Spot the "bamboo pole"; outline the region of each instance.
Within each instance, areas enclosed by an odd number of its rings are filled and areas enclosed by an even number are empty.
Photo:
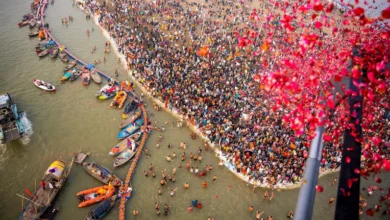
[[[24,207],[24,202],[23,198],[21,198],[22,202],[22,211]]]
[[[32,200],[25,197],[21,195],[17,194],[16,195],[31,202],[39,206],[43,207],[43,206],[33,201]]]

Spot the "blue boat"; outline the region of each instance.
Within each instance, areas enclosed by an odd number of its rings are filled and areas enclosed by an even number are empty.
[[[0,95],[0,143],[4,143],[12,141],[21,138],[25,130],[23,125],[21,121],[22,118],[26,116],[24,112],[18,112],[18,110],[16,104],[13,104],[12,100],[9,94],[7,93],[5,94]]]
[[[85,220],[98,220],[103,218],[111,209],[115,204],[117,197],[116,195],[115,195],[107,199],[102,202],[96,207],[91,209],[88,214],[85,218]]]
[[[119,132],[118,136],[116,137],[119,139],[123,139],[129,136],[137,131],[142,126],[144,122],[143,118],[139,118],[141,119],[136,120],[136,122],[131,124],[127,126]]]

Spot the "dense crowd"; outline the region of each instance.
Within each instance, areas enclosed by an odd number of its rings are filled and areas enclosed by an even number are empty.
[[[283,110],[273,108],[270,99],[253,76],[259,73],[265,73],[278,68],[278,62],[283,56],[283,47],[289,47],[284,36],[285,29],[281,28],[281,16],[273,16],[268,9],[272,6],[262,1],[253,0],[249,1],[207,0],[201,3],[188,0],[165,0],[145,1],[137,0],[98,2],[88,0],[82,3],[87,10],[96,15],[101,26],[106,29],[117,44],[119,52],[125,55],[129,70],[132,70],[133,76],[156,98],[160,99],[168,108],[181,114],[190,123],[194,125],[218,147],[225,157],[227,166],[251,180],[257,180],[260,184],[281,185],[298,182],[302,176],[309,145],[305,135],[295,137],[294,132],[283,123]],[[341,151],[338,145],[324,144],[322,170],[339,168]],[[264,46],[264,38],[267,34],[264,28],[273,28],[273,56],[258,54],[252,49]],[[207,44],[207,55],[201,56],[197,52]],[[239,40],[242,34],[251,36],[250,45],[245,45],[247,37]],[[318,30],[313,30],[322,38],[327,38],[326,34]],[[260,18],[256,23],[253,19],[254,12]],[[256,10],[244,4],[259,6]],[[236,45],[245,44],[241,48]]]

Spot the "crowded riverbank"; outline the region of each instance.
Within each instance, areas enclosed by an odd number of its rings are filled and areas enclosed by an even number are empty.
[[[263,132],[267,133],[276,131],[264,131],[264,129],[269,129],[261,126],[259,123],[261,117],[270,121],[269,115],[268,117],[257,115],[260,113],[266,115],[270,114],[277,117],[279,114],[273,115],[273,113],[265,111],[264,113],[259,112],[253,115],[252,107],[246,107],[244,111],[240,113],[239,112],[233,113],[238,116],[234,118],[241,118],[235,121],[234,125],[231,120],[226,119],[227,115],[221,117],[217,117],[212,113],[208,112],[208,108],[210,107],[211,111],[216,111],[216,116],[220,115],[220,108],[223,110],[225,107],[212,107],[217,103],[211,103],[207,104],[209,101],[214,102],[211,98],[208,102],[206,97],[205,99],[205,103],[200,102],[202,106],[198,106],[193,102],[199,98],[195,98],[190,105],[186,107],[187,109],[184,113],[178,104],[178,100],[184,101],[188,101],[188,97],[184,100],[179,97],[185,94],[185,90],[181,90],[181,92],[177,93],[178,88],[173,88],[172,85],[164,84],[169,88],[168,90],[155,87],[156,77],[161,80],[159,71],[166,72],[162,74],[168,74],[168,77],[172,77],[170,71],[161,67],[151,64],[149,59],[149,64],[145,63],[145,59],[149,56],[153,56],[154,55],[139,52],[139,59],[144,61],[138,61],[138,58],[134,58],[135,51],[139,50],[141,48],[132,48],[129,46],[130,50],[125,51],[125,45],[136,43],[143,44],[143,42],[132,30],[130,35],[128,34],[129,26],[130,24],[125,21],[124,24],[117,25],[115,19],[108,19],[106,18],[116,17],[115,12],[107,10],[109,5],[105,8],[101,8],[102,5],[98,6],[94,3],[81,1],[80,5],[88,6],[87,12],[95,16],[94,18],[95,22],[103,26],[103,32],[106,37],[111,40],[112,44],[114,44],[118,55],[125,64],[124,64],[129,70],[129,74],[132,78],[142,89],[143,93],[147,94],[151,97],[153,97],[156,104],[160,107],[170,111],[179,121],[186,121],[189,128],[203,138],[207,144],[215,150],[216,154],[220,159],[222,164],[229,168],[236,176],[243,180],[261,187],[292,188],[300,187],[300,172],[302,175],[302,170],[293,172],[291,170],[287,176],[284,172],[283,179],[279,172],[279,179],[278,175],[271,177],[257,172],[258,167],[262,167],[259,170],[268,169],[268,165],[263,167],[260,163],[245,163],[244,154],[250,152],[251,157],[254,150],[256,153],[263,153],[258,159],[262,160],[265,155],[267,159],[264,163],[272,163],[275,157],[286,161],[286,155],[294,154],[296,157],[297,151],[296,145],[300,145],[302,146],[297,148],[301,150],[298,157],[304,157],[304,154],[307,154],[307,143],[304,139],[296,140],[291,136],[285,135],[290,132],[287,130],[280,130],[276,140],[279,138],[283,137],[283,141],[285,146],[282,150],[284,152],[279,152],[275,154],[275,151],[278,146],[272,146],[272,151],[268,146],[269,152],[267,152],[265,145],[258,139],[250,139],[244,140],[245,146],[239,147],[239,142],[225,143],[229,136],[234,135],[231,137],[242,135],[240,129],[244,129],[243,136],[247,135],[245,129],[249,129],[245,121],[250,117],[256,128],[257,132],[260,130],[260,134]],[[173,42],[177,40],[181,41],[184,36],[183,33],[179,34],[177,32],[177,25],[175,20],[172,25],[176,27],[176,32],[172,35],[173,31],[169,31],[169,29],[165,29],[168,33],[166,37],[163,30],[160,31],[159,21],[168,22],[172,22],[168,15],[168,21],[161,18],[143,25],[149,27],[151,23],[154,27],[153,31],[157,31],[157,35],[162,34],[162,39],[166,39],[169,41],[168,45],[174,45],[173,51],[179,46]],[[254,81],[247,77],[250,76],[248,69],[244,68],[246,79],[242,82],[235,81],[241,86],[241,89],[237,89],[237,85],[235,91],[231,91],[234,95],[236,99],[240,99],[239,96],[242,96],[245,101],[241,100],[235,103],[241,105],[245,102],[250,106],[245,89],[246,85],[245,84],[251,85]],[[157,10],[164,12],[170,13],[168,9],[163,6],[183,7],[180,4],[172,2],[162,2],[156,5],[148,5],[147,3],[139,5],[137,2],[132,2],[138,7],[143,8],[143,12]],[[328,173],[337,171],[337,163],[333,160],[341,155],[339,153],[339,156],[333,155],[323,165],[321,171],[321,175]],[[128,4],[111,3],[114,8],[121,8],[126,11]],[[232,127],[240,130],[236,133],[233,128],[233,133],[225,137],[222,136],[225,130],[229,130]],[[194,62],[203,65],[209,65],[205,60],[202,62],[202,57],[196,56],[193,58],[199,60]],[[125,44],[124,36],[130,36],[134,41],[126,42]],[[187,57],[190,53],[183,51],[179,53],[177,49],[177,55],[181,56],[185,54]],[[137,11],[133,15],[137,21],[141,20],[141,14],[139,14],[140,18],[137,18]],[[217,89],[213,97],[217,97],[216,94],[220,95],[222,90]],[[189,67],[178,66],[178,70],[184,70]],[[194,34],[190,31],[190,37],[197,32],[199,35],[199,30],[194,30]],[[197,44],[199,48],[199,41],[194,40],[192,44]],[[207,74],[207,68],[199,68]],[[185,49],[190,49],[196,52],[196,47],[193,48],[189,47]],[[194,3],[185,3],[191,5],[191,7],[198,5]],[[153,37],[153,42],[155,42],[158,37]],[[106,31],[107,27],[112,30],[110,32]],[[165,99],[163,96],[164,90],[166,90]],[[230,41],[234,41],[234,37],[230,37]],[[239,128],[242,124],[246,124],[243,128]],[[195,13],[200,12],[199,6]],[[228,124],[220,125],[222,121]],[[139,28],[141,23],[135,24]],[[181,95],[175,97],[173,93]],[[118,33],[123,36],[123,37],[119,38]],[[260,107],[254,105],[256,110]],[[228,99],[234,98],[233,96],[229,96]],[[267,4],[263,3],[264,9]],[[212,17],[209,22],[213,23]],[[136,65],[141,66],[139,70]],[[192,83],[199,83],[199,81],[195,81]],[[186,106],[183,101],[180,103]],[[217,68],[222,68],[219,64]],[[215,78],[210,79],[215,82]],[[170,100],[166,100],[169,95]],[[144,46],[150,49],[150,46]],[[157,75],[153,76],[155,71]],[[214,87],[212,82],[210,86]],[[196,116],[204,115],[200,117],[195,117]],[[106,15],[101,13],[109,13]],[[139,36],[143,36],[142,32]],[[162,53],[164,53],[164,49],[162,49]],[[243,140],[235,140],[240,142]],[[240,159],[234,158],[238,156]],[[163,23],[161,27],[165,26]],[[278,127],[282,125],[279,123]],[[218,37],[218,31],[216,35]],[[195,93],[196,95],[197,88],[196,89]],[[205,96],[209,96],[211,93]],[[269,145],[272,142],[268,142]],[[262,152],[261,148],[264,148]],[[330,149],[326,150],[330,152]],[[223,57],[222,53],[220,56]],[[179,62],[178,60],[174,62]],[[187,110],[191,111],[187,112]],[[262,121],[263,125],[264,121]],[[217,130],[222,129],[224,130]]]

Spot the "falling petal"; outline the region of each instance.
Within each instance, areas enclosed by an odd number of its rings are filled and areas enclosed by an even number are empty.
[[[369,216],[373,216],[374,214],[373,209],[369,208],[371,209],[368,209],[366,210],[366,214]]]
[[[354,171],[356,174],[360,174],[360,170],[357,168],[355,168]]]
[[[314,27],[318,29],[321,29],[322,25],[323,24],[319,21],[317,21],[314,23]]]
[[[387,171],[390,171],[390,161],[388,160],[383,160],[383,165],[382,163],[383,168]]]
[[[353,9],[353,12],[355,16],[360,16],[364,14],[364,9],[360,7],[355,7],[357,8]]]
[[[350,163],[351,161],[350,157],[348,155],[345,159],[346,164],[347,163]]]
[[[319,185],[316,185],[316,191],[319,192],[323,192],[323,187]]]
[[[348,179],[347,182],[347,187],[350,188],[352,187],[353,183],[352,179]]]
[[[376,177],[375,180],[377,183],[381,183],[383,181],[378,177]]]

